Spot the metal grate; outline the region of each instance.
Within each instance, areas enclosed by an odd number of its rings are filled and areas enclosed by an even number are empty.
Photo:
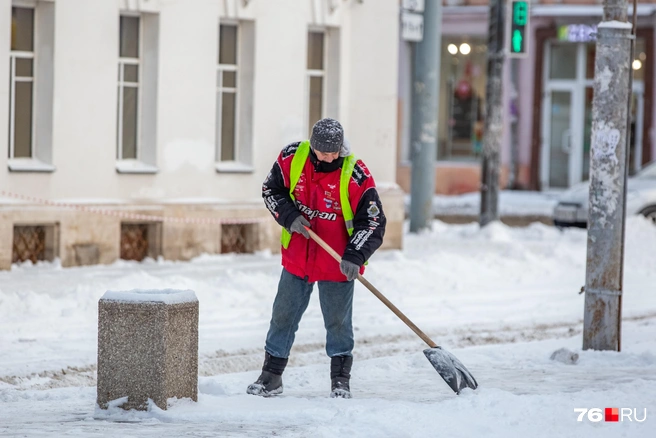
[[[149,251],[148,230],[148,224],[121,224],[120,253],[120,258],[126,260],[132,260],[141,261],[148,256]]]
[[[252,253],[255,249],[255,244],[254,240],[255,234],[255,226],[252,224],[223,224],[221,227],[221,253]]]
[[[29,260],[35,263],[40,260],[46,260],[46,226],[14,226],[12,253],[12,263],[20,263]]]

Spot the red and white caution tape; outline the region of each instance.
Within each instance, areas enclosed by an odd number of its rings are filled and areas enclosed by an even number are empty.
[[[92,207],[84,205],[59,202],[23,195],[12,193],[0,189],[0,195],[16,199],[27,201],[38,204],[56,207],[71,209],[79,211],[116,217],[133,220],[179,223],[206,224],[248,224],[264,222],[266,218],[200,218],[178,217],[172,217],[138,214],[110,209]]]

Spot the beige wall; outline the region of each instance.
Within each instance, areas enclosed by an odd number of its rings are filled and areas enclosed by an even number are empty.
[[[227,2],[201,0],[153,1],[151,9],[160,13],[158,107],[146,109],[157,113],[157,174],[119,175],[116,170],[116,132],[119,5],[125,2],[114,0],[55,2],[55,27],[53,163],[57,170],[51,173],[18,173],[9,171],[6,164],[7,153],[0,153],[0,187],[12,192],[49,199],[96,199],[108,201],[155,202],[183,198],[211,198],[232,202],[259,197],[260,186],[278,152],[289,142],[306,138],[305,101],[306,37],[309,26],[338,26],[341,34],[339,115],[355,153],[365,160],[378,182],[395,182],[397,64],[398,50],[398,5],[396,0],[379,0],[372,2],[299,1],[295,0],[251,1],[245,9],[242,1],[231,0]],[[242,174],[217,173],[215,169],[215,106],[217,35],[219,17],[254,19],[256,38],[254,112],[254,172]],[[8,31],[0,34],[0,121],[8,119]],[[11,0],[0,0],[0,29],[9,28]],[[0,151],[7,151],[7,123],[0,123]],[[329,4],[337,4],[337,9],[330,13]]]
[[[397,99],[399,0],[353,1],[312,0],[240,1],[183,0],[138,2],[122,0],[68,0],[55,2],[53,137],[53,172],[13,172],[8,169],[9,32],[0,32],[0,188],[10,195],[0,195],[0,268],[10,266],[12,231],[15,223],[57,223],[60,237],[58,254],[65,266],[75,265],[75,246],[95,241],[99,245],[102,264],[117,259],[121,218],[42,206],[40,201],[55,201],[168,216],[201,217],[269,217],[260,198],[261,184],[283,145],[307,137],[305,90],[307,29],[335,27],[340,33],[339,93],[336,110],[356,155],[365,161],[380,186],[393,186],[396,180]],[[116,167],[117,78],[119,15],[127,3],[159,15],[157,106],[143,109],[157,116],[156,174],[119,174]],[[243,173],[218,173],[215,167],[215,107],[218,24],[220,19],[251,20],[255,23],[252,171]],[[204,252],[218,252],[221,236],[197,226],[164,223],[162,227],[162,253],[166,258],[187,259]],[[396,218],[390,225],[385,246],[401,247],[403,205],[401,196],[393,190],[387,194],[386,214]],[[0,30],[9,28],[12,0],[0,0]],[[269,231],[261,231],[259,246],[275,249],[277,238]],[[42,200],[16,203],[11,197],[15,194]]]

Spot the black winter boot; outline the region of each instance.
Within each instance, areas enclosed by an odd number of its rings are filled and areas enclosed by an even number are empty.
[[[331,398],[351,398],[350,385],[349,387],[350,376],[350,372],[353,360],[353,356],[336,356],[331,358],[331,386],[332,390],[330,394]]]
[[[265,353],[265,358],[261,374],[256,381],[248,386],[247,391],[248,394],[263,396],[270,396],[280,394],[283,392],[282,374],[289,359],[272,356],[268,353]]]

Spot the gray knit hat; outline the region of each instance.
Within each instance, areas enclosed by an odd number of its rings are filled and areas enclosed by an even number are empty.
[[[341,151],[344,141],[344,133],[342,125],[336,120],[329,118],[324,118],[315,123],[312,129],[312,134],[310,140],[311,146],[316,150],[325,153],[335,153]]]

